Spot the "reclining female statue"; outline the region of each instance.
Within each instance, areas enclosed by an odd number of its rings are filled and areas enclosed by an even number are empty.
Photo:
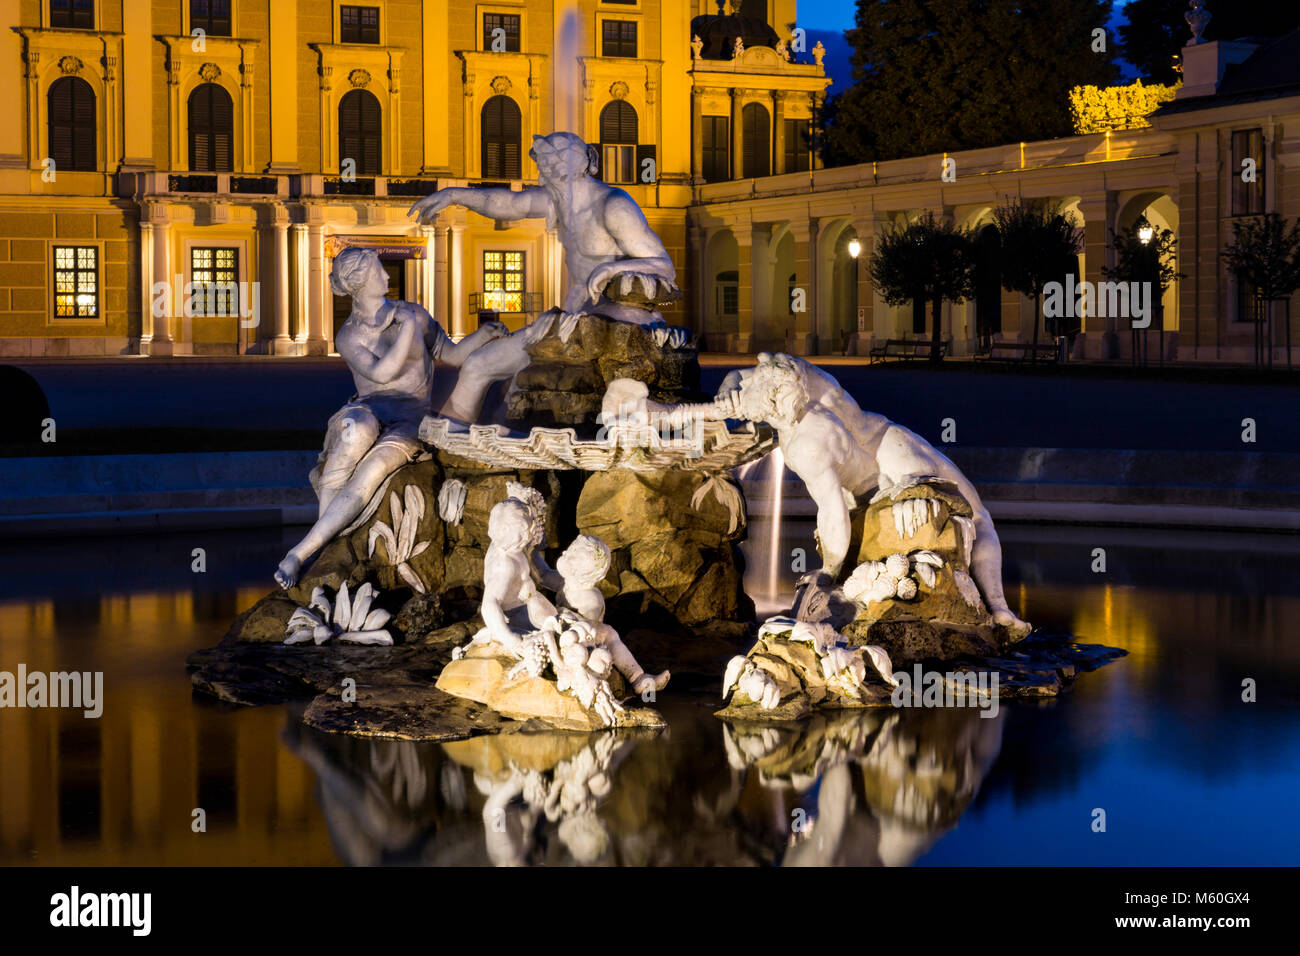
[[[527,345],[537,334],[531,327],[512,336],[500,322],[487,323],[456,344],[421,305],[385,298],[389,279],[375,251],[348,247],[335,258],[330,281],[335,294],[352,296],[353,310],[336,335],[336,347],[352,372],[357,394],[329,419],[324,446],[310,480],[318,498],[318,519],[304,538],[285,556],[275,573],[275,580],[285,589],[295,585],[305,561],[358,519],[387,478],[422,452],[417,430],[423,417],[429,414],[435,360],[461,369],[457,384],[441,411],[458,418],[462,413],[472,422],[481,407],[483,394],[493,382],[514,374]],[[464,367],[476,355],[472,369]]]

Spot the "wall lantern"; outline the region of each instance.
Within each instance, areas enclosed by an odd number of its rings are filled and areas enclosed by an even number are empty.
[[[856,238],[849,241],[847,249],[852,258],[857,259],[861,252],[861,243]]]

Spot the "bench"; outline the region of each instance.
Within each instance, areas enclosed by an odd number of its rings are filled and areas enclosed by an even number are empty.
[[[931,350],[931,339],[888,339],[884,344],[872,347],[869,351],[869,356],[872,363],[891,358],[906,360],[917,359],[929,359]],[[952,340],[940,341],[940,357],[948,355],[951,350]]]
[[[986,354],[977,357],[983,361],[994,361],[1017,362],[1044,360],[1050,362],[1056,361],[1058,352],[1056,342],[1040,342],[1036,347],[1031,343],[1005,342],[994,342]]]

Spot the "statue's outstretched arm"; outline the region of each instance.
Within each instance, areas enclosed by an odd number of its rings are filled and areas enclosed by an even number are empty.
[[[413,204],[408,211],[408,216],[414,216],[421,224],[431,224],[441,210],[453,205],[459,205],[495,220],[508,220],[545,217],[549,209],[550,200],[546,191],[537,186],[518,191],[503,188],[483,188],[448,187],[434,192]]]

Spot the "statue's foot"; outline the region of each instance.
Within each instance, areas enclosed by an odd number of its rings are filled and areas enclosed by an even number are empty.
[[[285,589],[291,588],[297,583],[301,568],[301,561],[295,556],[291,554],[285,557],[278,567],[274,575],[275,580]]]
[[[1032,625],[1022,620],[1006,607],[992,610],[992,616],[995,623],[1008,629],[1014,641],[1020,640],[1029,634],[1032,630]]]
[[[659,691],[666,687],[670,678],[670,672],[666,670],[658,675],[643,673],[633,684],[633,689],[636,694],[643,695],[652,691]]]

